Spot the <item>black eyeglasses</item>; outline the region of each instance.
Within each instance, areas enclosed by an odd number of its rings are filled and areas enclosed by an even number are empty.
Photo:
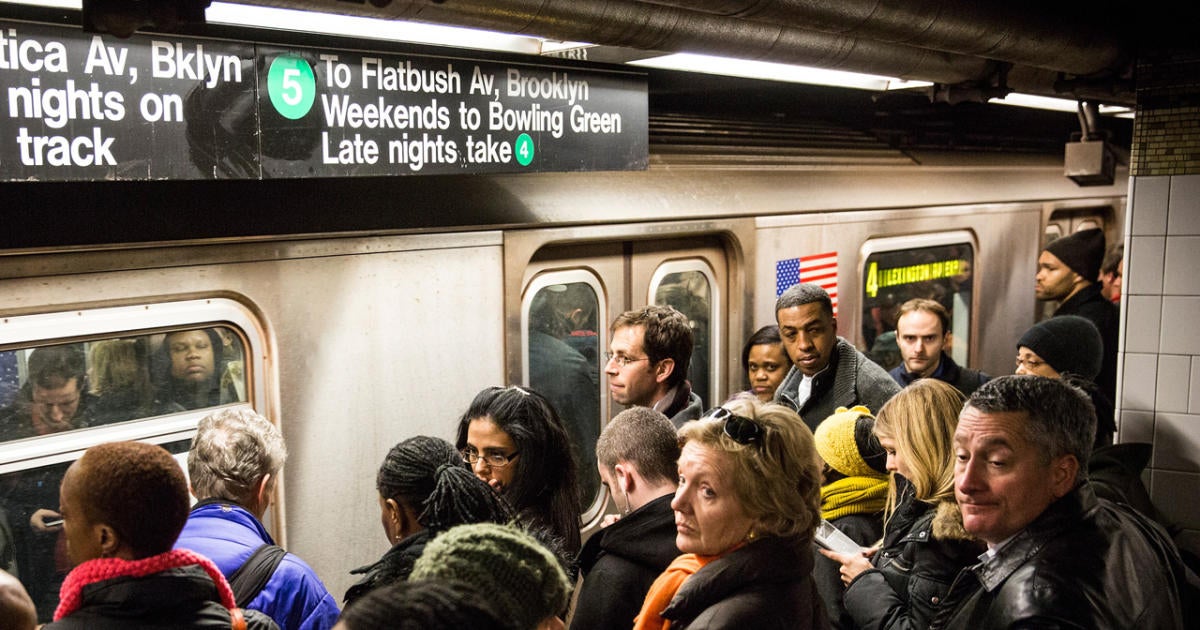
[[[747,445],[760,441],[763,434],[763,428],[751,419],[738,415],[723,407],[715,407],[704,414],[700,420],[724,421],[723,430],[726,436],[740,444]]]

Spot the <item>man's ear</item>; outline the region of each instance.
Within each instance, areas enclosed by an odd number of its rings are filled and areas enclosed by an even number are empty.
[[[613,467],[615,480],[618,486],[614,491],[618,491],[627,494],[635,490],[637,483],[633,471],[632,466],[627,463],[619,462]]]
[[[1075,487],[1076,480],[1080,466],[1079,462],[1074,455],[1064,454],[1052,460],[1050,481],[1053,494],[1056,499],[1065,496]]]
[[[115,557],[121,546],[121,542],[117,533],[111,526],[102,523],[92,525],[92,534],[96,539],[97,545],[101,553],[101,557],[108,558]]]
[[[673,372],[675,367],[674,359],[670,358],[665,358],[658,362],[655,367],[655,379],[657,383],[662,383],[666,382]]]

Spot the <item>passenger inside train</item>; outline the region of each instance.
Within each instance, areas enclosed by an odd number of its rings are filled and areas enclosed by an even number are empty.
[[[151,373],[159,389],[159,400],[168,403],[175,403],[187,410],[240,401],[237,389],[232,383],[236,375],[228,371],[229,365],[225,355],[226,345],[216,330],[211,328],[178,331],[167,334],[157,352],[152,356]]]

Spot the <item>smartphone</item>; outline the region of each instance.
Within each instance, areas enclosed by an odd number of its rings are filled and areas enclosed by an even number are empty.
[[[826,520],[822,519],[816,529],[815,536],[815,540],[817,544],[826,549],[840,553],[861,553],[863,548],[857,543]]]
[[[62,518],[56,518],[54,519],[47,519],[43,521],[44,527],[51,528],[61,526],[65,520]]]

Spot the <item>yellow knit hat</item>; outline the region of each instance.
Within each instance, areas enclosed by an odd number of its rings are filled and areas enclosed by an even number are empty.
[[[867,407],[859,405],[848,409],[842,406],[819,424],[814,434],[816,448],[825,463],[835,470],[848,477],[860,476],[877,477],[885,474],[886,455],[872,433],[874,418]]]

